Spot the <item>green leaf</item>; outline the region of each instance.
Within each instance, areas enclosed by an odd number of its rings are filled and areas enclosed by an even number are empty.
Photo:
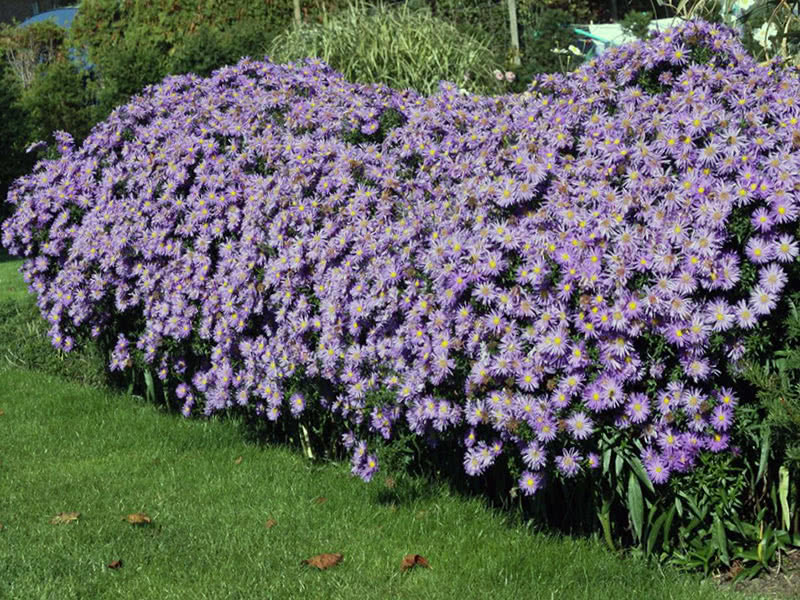
[[[789,487],[789,470],[785,464],[779,468],[779,498],[781,507],[782,527],[784,530],[789,531],[791,527],[791,514],[788,501]]]
[[[654,487],[646,472],[645,468],[641,460],[638,457],[634,456],[626,459],[631,468],[640,480],[651,493],[655,493]]]
[[[155,403],[155,388],[153,378],[149,368],[145,368],[144,372],[144,376],[146,387],[146,398],[149,403]]]
[[[759,482],[764,475],[766,470],[771,444],[770,427],[764,424],[761,429],[761,434],[760,455],[758,471],[756,479]]]
[[[638,541],[642,539],[642,532],[644,514],[643,497],[640,483],[632,471],[629,476],[628,487],[628,506],[629,514],[635,537]]]
[[[621,454],[617,454],[615,460],[615,472],[617,477],[619,477],[621,473],[623,465],[624,465],[624,459]]]
[[[646,556],[650,556],[655,545],[656,541],[668,514],[668,512],[664,512],[659,515],[650,529],[646,542]],[[674,510],[674,506],[673,508],[670,510]]]
[[[715,514],[713,519],[712,532],[712,538],[715,546],[719,552],[720,558],[724,564],[729,565],[730,563],[730,559],[727,546],[727,538],[724,526],[719,516]]]

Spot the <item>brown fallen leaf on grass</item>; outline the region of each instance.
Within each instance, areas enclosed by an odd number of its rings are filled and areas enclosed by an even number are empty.
[[[326,497],[322,496],[315,498],[314,501],[315,504],[322,504],[326,502],[327,502],[328,499]]]
[[[4,410],[2,409],[0,409],[0,416],[4,416],[5,414]]]
[[[238,456],[234,461],[234,462],[236,465],[240,465],[243,461],[243,456]]]
[[[72,522],[77,521],[80,515],[80,512],[61,512],[51,519],[50,523],[55,525],[62,524],[66,524]]]
[[[300,563],[315,567],[321,570],[327,569],[339,564],[343,560],[343,555],[340,553],[323,553],[304,560]]]
[[[134,513],[122,518],[123,520],[127,520],[127,522],[133,525],[142,525],[151,524],[152,520],[147,514],[143,513]]]
[[[277,525],[277,521],[273,519],[268,519],[265,524],[266,528],[270,529]]]
[[[409,554],[404,557],[401,566],[402,571],[406,571],[416,566],[420,566],[426,568],[431,568],[426,558],[420,555],[416,554]]]
[[[121,567],[122,565],[122,561],[123,560],[119,559],[113,561],[107,565],[108,568],[113,569],[117,569]]]

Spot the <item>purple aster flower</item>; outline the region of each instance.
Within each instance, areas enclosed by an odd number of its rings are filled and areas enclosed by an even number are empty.
[[[600,458],[598,454],[591,452],[587,456],[586,460],[587,462],[587,466],[591,469],[596,469],[600,467]]]
[[[759,207],[752,213],[751,220],[752,226],[758,231],[764,233],[770,231],[774,225],[774,221],[771,216],[770,211],[763,207]]]
[[[522,452],[522,460],[528,467],[534,470],[539,470],[545,466],[546,462],[546,454],[542,447],[536,442],[532,442],[525,446]]]
[[[715,433],[707,437],[704,442],[704,446],[713,452],[718,453],[728,448],[729,442],[729,438],[728,434],[716,432]]]
[[[481,475],[488,465],[481,455],[481,450],[474,446],[465,451],[463,463],[466,473],[471,476]]]
[[[575,412],[566,422],[568,431],[573,438],[577,440],[583,440],[589,437],[594,430],[592,421],[584,412]]]
[[[773,263],[761,269],[759,273],[759,285],[767,292],[777,294],[781,292],[787,281],[787,276],[784,270],[777,264]]]
[[[740,300],[733,308],[734,313],[739,327],[746,329],[754,327],[757,322],[756,314],[751,304],[745,300]]]
[[[777,260],[781,262],[790,262],[796,258],[800,253],[800,248],[797,242],[793,236],[787,234],[786,233],[773,242],[773,251]]]
[[[727,431],[731,425],[733,418],[732,408],[729,406],[723,405],[719,405],[714,408],[710,418],[712,427],[717,431]]]
[[[737,405],[738,399],[733,391],[730,388],[724,387],[717,392],[717,398],[720,404],[720,405],[730,407],[731,409]]]
[[[290,409],[292,416],[297,417],[304,411],[306,405],[304,396],[299,393],[294,393],[290,399]]]
[[[658,454],[654,454],[643,462],[649,478],[654,484],[663,484],[669,479],[670,473],[669,467],[662,457]]]
[[[577,449],[571,448],[565,448],[560,456],[555,457],[556,465],[560,472],[567,478],[571,478],[578,474],[581,468],[580,464],[583,458],[579,453]]]
[[[649,400],[646,394],[638,392],[629,395],[625,410],[625,414],[633,423],[640,424],[647,420],[650,413],[650,409]]]
[[[530,496],[534,494],[541,488],[542,482],[542,476],[537,473],[533,473],[529,471],[524,471],[519,478],[518,485],[522,493],[527,496]]]
[[[745,252],[748,258],[753,262],[757,264],[761,264],[766,263],[773,259],[774,253],[774,246],[765,238],[754,236],[749,239],[746,245]]]
[[[471,448],[475,445],[476,441],[476,433],[474,428],[471,428],[468,432],[464,439],[464,444],[467,449]]]
[[[378,461],[376,456],[372,454],[368,454],[365,458],[356,473],[364,482],[369,482],[378,471]]]
[[[777,298],[776,294],[770,292],[760,286],[756,286],[751,290],[750,299],[750,303],[753,308],[753,311],[758,315],[762,315],[769,314],[777,305]]]

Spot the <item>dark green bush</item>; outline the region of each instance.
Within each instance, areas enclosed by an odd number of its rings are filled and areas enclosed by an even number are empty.
[[[32,124],[29,135],[30,141],[43,140],[51,141],[51,132],[59,130],[70,132],[78,143],[87,136],[95,122],[95,113],[93,98],[87,87],[88,73],[72,62],[62,59],[43,66],[28,88],[23,91],[20,100],[20,105],[26,112]]]
[[[168,66],[170,74],[194,73],[200,76],[206,76],[216,69],[227,64],[235,64],[242,56],[250,56],[254,58],[263,58],[269,35],[256,25],[249,22],[238,23],[223,31],[217,30],[208,25],[199,26],[192,34],[185,37],[180,45],[175,47],[174,51],[168,62]]]
[[[25,153],[26,142],[30,137],[28,116],[19,103],[21,92],[21,87],[5,63],[0,63],[0,155],[2,159],[0,163],[0,221],[11,215],[10,207],[5,202],[8,190],[13,180],[31,170],[35,161],[35,155]]]

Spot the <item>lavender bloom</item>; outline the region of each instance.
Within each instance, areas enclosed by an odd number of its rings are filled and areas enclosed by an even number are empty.
[[[561,455],[555,458],[556,465],[560,472],[567,478],[571,478],[577,475],[580,470],[580,464],[583,459],[577,450],[573,448],[568,449],[564,449]]]
[[[518,484],[520,489],[524,495],[529,496],[533,495],[541,488],[542,482],[542,476],[537,473],[533,473],[529,471],[524,471],[519,478]]]

